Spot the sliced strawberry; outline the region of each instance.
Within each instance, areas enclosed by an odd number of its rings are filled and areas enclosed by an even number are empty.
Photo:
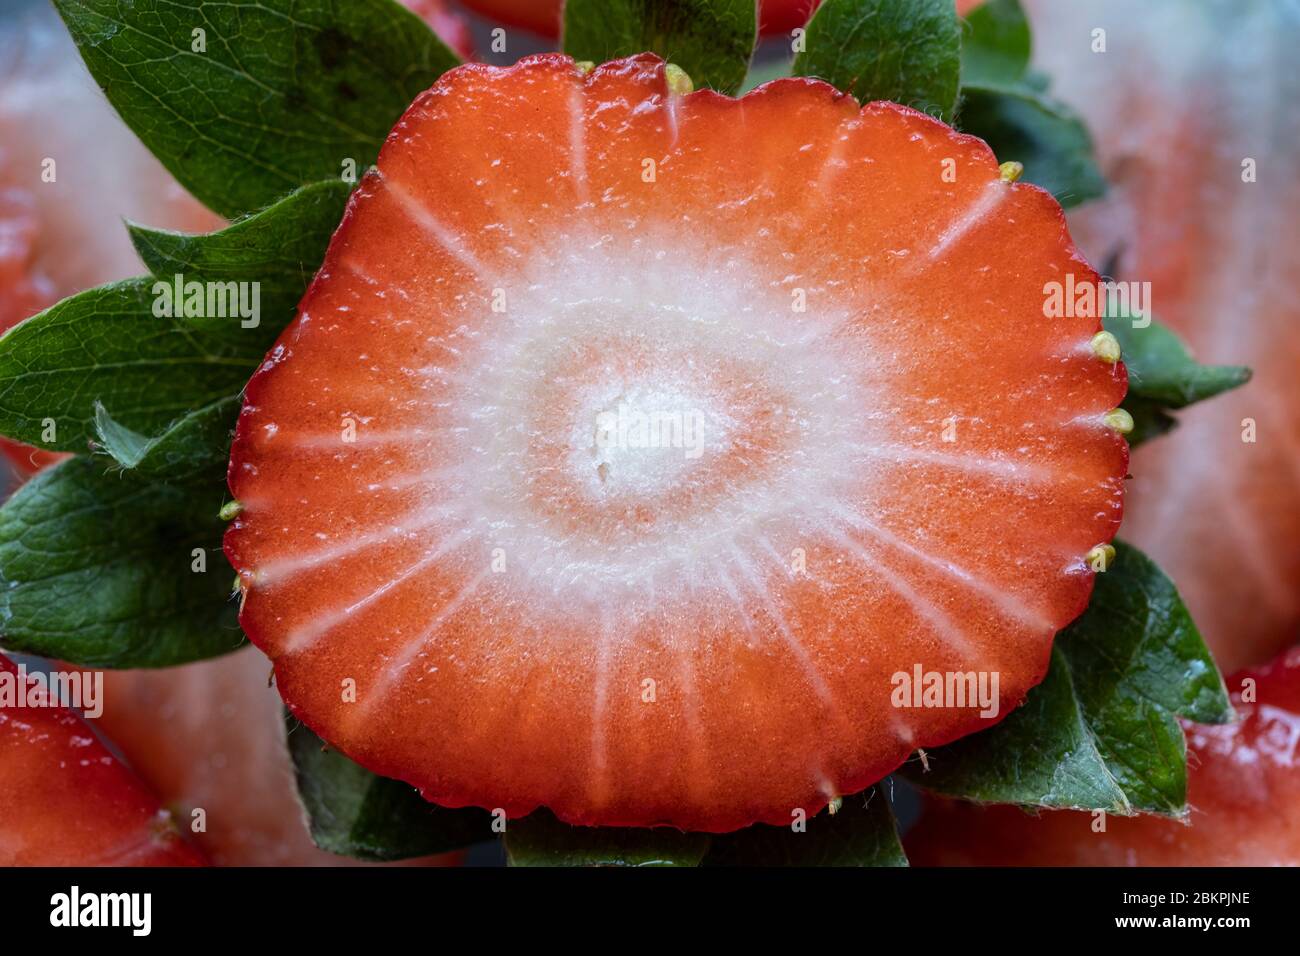
[[[31,684],[22,701],[18,700],[19,667],[0,654],[0,677],[9,689],[0,701],[0,866],[204,866],[203,856],[181,838],[172,819],[146,787],[104,747],[83,719],[65,707],[37,703],[37,685]]]
[[[103,715],[95,723],[126,754],[136,772],[168,804],[184,815],[199,807],[205,811],[205,829],[193,837],[215,865],[224,866],[332,866],[361,864],[316,848],[311,839],[296,795],[292,765],[285,745],[282,702],[268,683],[270,664],[257,650],[250,648],[223,657],[163,670],[110,671],[105,674]],[[417,865],[448,865],[458,858],[451,854],[409,861]]]
[[[434,802],[528,812],[543,803],[570,822],[728,830],[761,820],[775,824],[881,779],[912,751],[986,726],[974,709],[900,710],[891,706],[892,675],[920,663],[930,670],[998,670],[1005,712],[1043,677],[1053,634],[1083,609],[1093,582],[1084,555],[1116,532],[1128,447],[1103,419],[1125,394],[1125,372],[1092,354],[1097,319],[1044,319],[1044,283],[1096,276],[1071,245],[1059,206],[1039,188],[1005,182],[987,146],[915,111],[883,102],[862,107],[818,80],[780,79],[737,101],[711,92],[670,94],[662,61],[648,53],[580,73],[569,58],[550,53],[505,69],[471,65],[449,72],[408,110],[355,196],[299,313],[250,383],[232,454],[229,485],[243,507],[225,542],[242,579],[244,629],[273,660],[283,697],[316,732],[374,771],[413,782]],[[613,421],[620,409],[678,423],[655,446]],[[702,441],[689,448],[685,429],[698,420]]]
[[[932,800],[907,839],[908,856],[915,865],[1234,866],[1300,865],[1300,647],[1295,647],[1262,668],[1245,670],[1227,680],[1240,721],[1230,725],[1208,726],[1185,723],[1189,754],[1189,818],[1186,822],[1153,816],[1107,818],[1104,832],[1095,832],[1096,821],[1091,814],[1068,811],[1047,812],[1035,818],[1011,806],[981,807],[948,800]]]
[[[472,59],[475,54],[473,39],[468,23],[463,16],[453,11],[445,0],[401,0],[401,2],[424,20],[443,42],[463,59]]]
[[[547,38],[559,37],[561,27],[563,0],[462,0],[464,6],[498,22],[523,28]],[[767,36],[786,33],[806,23],[821,0],[760,0],[760,35]]]
[[[787,33],[806,24],[822,0],[760,0],[760,35],[767,36]]]
[[[64,296],[85,288],[141,274],[142,266],[122,222],[127,219],[158,228],[200,232],[218,228],[223,221],[187,194],[120,119],[88,73],[78,51],[52,5],[38,4],[0,19],[0,189],[18,187],[35,200],[39,229],[35,238],[34,269],[54,282],[55,296]]]
[[[462,5],[475,12],[498,23],[523,28],[544,37],[552,39],[558,37],[560,32],[563,0],[462,0]]]
[[[119,118],[90,77],[65,27],[50,5],[37,6],[0,18],[0,333],[64,296],[88,287],[140,274],[143,270],[122,221],[125,217],[161,228],[207,232],[222,221],[185,193]],[[22,478],[63,457],[0,438],[0,449]]]
[[[33,259],[38,224],[35,201],[30,193],[16,188],[0,189],[0,333],[52,303],[56,298],[52,282],[36,268]],[[10,461],[20,477],[27,477],[64,456],[26,445],[0,436],[0,450]]]
[[[1179,429],[1138,451],[1126,535],[1172,575],[1221,667],[1228,671],[1271,658],[1300,635],[1300,395],[1300,315],[1292,289],[1300,270],[1300,178],[1289,173],[1300,165],[1300,106],[1280,65],[1300,40],[1300,16],[1288,5],[1135,4],[1122,0],[1075,4],[1037,0],[1029,5],[1038,64],[1053,77],[1053,92],[1073,104],[1088,120],[1109,185],[1107,196],[1071,212],[1071,229],[1096,262],[1117,256],[1116,279],[1150,283],[1151,312],[1181,335],[1204,362],[1249,365],[1255,373],[1249,385],[1181,412]],[[1088,41],[1095,27],[1111,24],[1108,54],[1093,53]],[[1245,177],[1247,159],[1255,163],[1255,182]]]

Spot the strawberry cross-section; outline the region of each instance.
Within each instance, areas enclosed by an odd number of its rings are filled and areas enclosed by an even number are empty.
[[[586,69],[553,53],[501,68],[472,64],[450,71],[408,109],[358,190],[298,313],[249,385],[232,453],[229,485],[242,506],[225,540],[242,585],[244,630],[274,661],[279,688],[295,714],[366,768],[411,782],[434,802],[524,814],[543,804],[569,823],[729,831],[757,821],[780,824],[881,779],[917,748],[941,744],[989,725],[978,707],[896,708],[891,677],[912,670],[997,673],[1002,715],[1044,676],[1054,635],[1086,606],[1101,550],[1119,527],[1128,451],[1112,415],[1127,388],[1123,364],[1095,344],[1097,316],[1044,317],[1045,285],[1097,278],[1072,245],[1058,204],[1038,187],[1007,181],[987,145],[903,106],[857,102],[815,79],[778,79],[741,98],[670,91],[662,60],[646,54]]]

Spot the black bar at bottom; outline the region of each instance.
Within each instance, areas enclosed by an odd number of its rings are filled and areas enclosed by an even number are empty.
[[[762,938],[775,929],[819,935],[823,944],[857,938],[864,948],[884,939],[982,939],[997,944],[1129,936],[1150,939],[1194,933],[1224,941],[1261,928],[1276,935],[1292,925],[1300,879],[1294,871],[1253,869],[666,870],[334,868],[151,870],[32,869],[0,871],[0,927],[7,945],[31,937],[119,938],[128,944],[146,938],[182,943],[243,942],[339,945],[349,940],[401,944],[411,936],[442,948],[461,948],[519,933],[530,944],[563,937],[617,946],[624,933],[651,940],[668,931],[721,933],[733,942],[750,931]]]

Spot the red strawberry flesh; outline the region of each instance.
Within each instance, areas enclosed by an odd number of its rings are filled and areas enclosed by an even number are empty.
[[[780,79],[736,101],[710,92],[671,94],[661,60],[646,54],[580,72],[567,57],[543,54],[504,69],[471,64],[450,72],[410,107],[358,191],[299,312],[250,383],[232,454],[229,486],[244,508],[228,532],[225,550],[242,577],[244,630],[272,659],[284,699],[318,733],[373,771],[410,781],[438,804],[498,807],[515,817],[544,804],[571,823],[729,830],[757,821],[781,823],[882,778],[918,746],[937,745],[988,725],[974,709],[901,710],[890,704],[891,676],[900,671],[998,671],[1003,714],[1043,677],[1053,635],[1085,607],[1094,577],[1084,555],[1116,533],[1128,447],[1103,419],[1125,394],[1125,371],[1092,353],[1096,318],[1043,318],[1044,283],[1096,277],[1071,244],[1058,205],[1037,187],[1006,182],[986,145],[894,103],[858,104],[818,80]],[[644,421],[672,424],[647,442]]]
[[[36,684],[19,696],[16,681],[26,678],[17,665],[0,654],[0,670],[11,690],[0,709],[0,866],[192,866],[205,864],[201,855],[180,837],[170,816],[138,778],[110,753],[82,718],[67,708],[38,703]]]

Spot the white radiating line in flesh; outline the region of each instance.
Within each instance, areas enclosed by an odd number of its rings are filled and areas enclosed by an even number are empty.
[[[699,696],[696,684],[694,667],[687,653],[683,652],[677,655],[678,679],[682,688],[683,705],[682,711],[693,745],[690,752],[692,769],[689,778],[699,794],[706,796],[712,794],[714,787],[714,777],[709,758],[709,749],[705,730],[699,712]]]
[[[723,588],[738,614],[746,632],[752,639],[757,639],[750,616],[735,584],[727,573],[723,565],[717,559],[709,558],[709,567],[722,582]]]
[[[760,545],[773,559],[777,565],[784,568],[789,575],[793,576],[794,572],[792,568],[786,560],[779,553],[767,538],[762,535],[758,535],[757,539]]]
[[[343,440],[341,433],[296,435],[290,438],[274,440],[274,447],[306,451],[342,451],[432,440],[455,431],[452,427],[432,429],[413,428],[408,430],[379,432],[367,432],[362,424],[353,440]]]
[[[912,731],[896,716],[891,719],[891,727],[900,740],[910,745],[914,737]],[[759,541],[761,545],[773,558],[780,565],[784,565],[784,560],[765,536],[760,536]],[[838,794],[831,793],[832,798]]]
[[[834,195],[834,181],[847,169],[843,159],[850,133],[862,127],[860,113],[855,112],[844,119],[836,128],[831,149],[827,153],[818,176],[817,186],[808,192],[808,196],[814,199],[815,203],[804,208],[803,212],[810,213],[827,205],[830,196]]]
[[[1024,463],[976,456],[970,457],[900,445],[851,445],[849,450],[861,453],[864,459],[870,459],[901,462],[916,461],[973,473],[1015,480],[1050,481],[1059,478],[1059,473],[1034,463]]]
[[[862,517],[839,507],[831,506],[835,515],[850,525],[867,533],[918,560],[944,573],[987,599],[1006,615],[1031,627],[1042,629],[1056,629],[1051,622],[1019,600],[1011,596],[952,561],[934,557],[885,529]]]
[[[1008,195],[1009,185],[999,179],[987,183],[982,193],[972,205],[945,228],[935,243],[926,253],[926,259],[932,261],[947,252],[950,247],[960,240],[973,228],[983,221]]]
[[[664,97],[665,109],[671,134],[671,138],[667,148],[669,152],[675,150],[679,140],[679,97],[669,92],[665,92]]]
[[[957,625],[946,613],[921,596],[891,567],[883,563],[878,556],[870,553],[861,544],[835,528],[825,524],[822,529],[842,546],[857,556],[861,562],[869,568],[880,571],[887,586],[927,621],[940,639],[963,655],[970,656],[972,652],[970,645]]]
[[[749,614],[737,588],[719,560],[710,559],[709,566],[722,582],[724,590],[735,609],[747,634],[753,639],[757,639]],[[825,748],[819,744],[818,749],[819,756],[814,775],[823,780],[826,776],[821,765],[824,761]],[[831,708],[837,719],[843,723],[843,714],[833,702]],[[819,682],[824,683],[814,669],[812,677]],[[806,669],[811,667],[811,661],[804,665]]]
[[[465,245],[462,239],[445,225],[426,207],[394,180],[383,178],[383,187],[390,191],[409,218],[480,280],[490,287],[499,287],[503,284],[497,278],[493,270],[487,268]]]
[[[382,678],[367,700],[371,703],[382,698],[397,681],[401,679],[407,668],[436,635],[438,631],[476,591],[484,578],[493,571],[490,566],[484,568],[457,591],[451,599],[442,606],[418,636],[409,641],[400,653],[386,669]]]
[[[609,674],[612,634],[612,626],[607,608],[600,612],[599,640],[596,648],[593,703],[593,715],[591,749],[591,757],[593,773],[590,789],[597,805],[603,803],[607,787],[606,719],[608,706]]]
[[[407,291],[399,286],[381,282],[365,269],[350,258],[344,258],[341,263],[344,268],[362,280],[369,286],[376,290],[393,291],[397,296],[405,301],[411,301],[411,296]]]
[[[472,535],[467,529],[445,539],[433,552],[425,556],[398,575],[349,605],[327,613],[289,635],[285,643],[285,653],[295,653],[308,648],[349,616],[380,599],[397,587],[441,558]]]
[[[910,747],[914,746],[915,739],[915,735],[912,729],[904,723],[897,709],[894,709],[890,719],[890,728],[898,739],[903,743]]]
[[[389,492],[400,491],[421,485],[434,486],[461,473],[461,469],[454,467],[448,467],[434,470],[410,472],[387,481],[367,484],[364,489],[368,492]]]
[[[734,545],[729,545],[728,552],[752,587],[763,605],[776,624],[784,642],[801,666],[818,696],[833,713],[840,714],[838,704],[808,651],[793,633],[784,617],[771,599],[762,580],[740,550]]]
[[[269,561],[253,569],[252,580],[255,587],[271,586],[290,579],[302,572],[355,554],[374,546],[389,543],[405,535],[430,528],[442,518],[451,513],[451,509],[439,506],[422,510],[417,518],[391,525],[359,536],[349,538],[342,544],[286,559]]]
[[[579,79],[576,86],[571,90],[569,103],[570,121],[569,131],[570,151],[570,173],[574,180],[576,193],[580,203],[586,205],[589,201],[585,128],[585,80]]]

